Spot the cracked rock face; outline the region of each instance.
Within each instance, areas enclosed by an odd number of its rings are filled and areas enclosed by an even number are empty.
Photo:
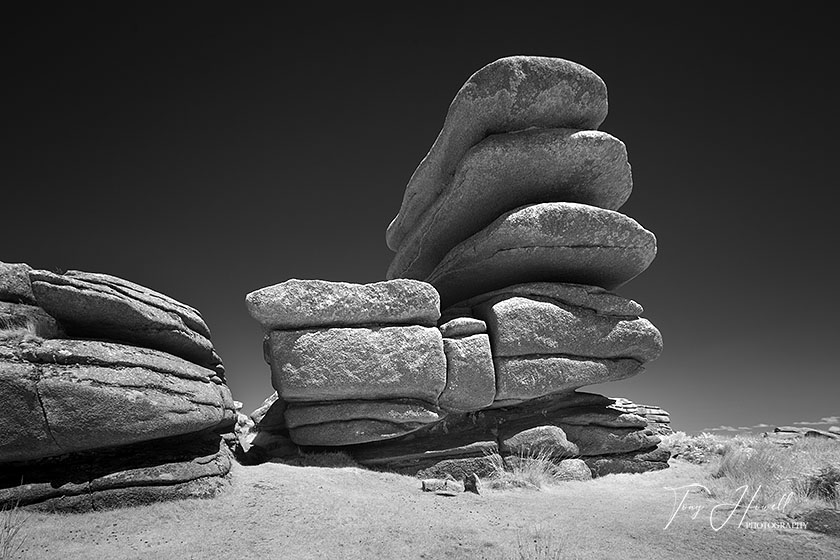
[[[425,280],[438,288],[444,306],[482,293],[525,282],[555,282],[584,284],[614,289],[634,278],[649,266],[656,254],[656,240],[653,234],[628,217],[616,212],[574,203],[544,203],[524,207],[505,214],[483,230],[452,249]]]
[[[31,286],[32,304],[0,302],[0,399],[4,404],[0,419],[0,505],[17,504],[71,511],[139,504],[164,499],[212,495],[223,483],[230,466],[230,457],[219,434],[233,428],[236,407],[224,379],[224,369],[210,342],[210,331],[197,310],[143,286],[109,275],[73,271],[60,275],[15,264],[14,272],[26,271],[26,281],[14,284]],[[2,286],[11,285],[7,266]]]
[[[4,413],[0,418],[0,461],[22,461],[71,452],[104,448],[199,431],[233,421],[234,409],[230,392],[214,372],[163,352],[107,342],[57,339],[22,344],[16,347],[0,346],[0,395],[4,404]]]

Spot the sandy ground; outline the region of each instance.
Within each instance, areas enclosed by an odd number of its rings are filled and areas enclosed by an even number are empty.
[[[75,515],[34,514],[25,525],[29,534],[24,559],[88,559],[289,558],[368,559],[372,558],[485,559],[519,558],[518,550],[536,536],[539,542],[561,551],[560,558],[728,559],[733,558],[813,559],[840,558],[840,539],[795,528],[750,529],[738,526],[741,510],[717,531],[710,527],[710,509],[720,503],[697,493],[690,494],[667,528],[675,504],[672,488],[703,481],[708,472],[694,465],[673,460],[669,470],[639,475],[614,475],[587,482],[569,482],[540,490],[485,490],[480,496],[469,494],[447,497],[421,492],[418,479],[351,468],[338,469],[270,464],[248,467],[235,465],[230,489],[213,500],[191,500],[131,509]],[[745,521],[785,520],[777,511],[747,510]],[[729,513],[718,509],[713,521],[719,527]]]

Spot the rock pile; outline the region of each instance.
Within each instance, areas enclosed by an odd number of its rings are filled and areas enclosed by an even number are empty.
[[[246,299],[250,313],[266,330],[265,354],[279,398],[290,439],[298,445],[341,447],[363,465],[419,474],[430,479],[484,472],[498,460],[520,460],[539,452],[560,460],[579,456],[592,473],[637,472],[667,466],[668,453],[656,447],[670,419],[661,409],[646,409],[575,389],[634,376],[661,353],[662,339],[657,329],[643,317],[641,305],[610,292],[645,270],[656,255],[656,237],[632,219],[616,211],[630,196],[632,180],[624,144],[597,129],[607,114],[606,86],[596,74],[574,62],[540,57],[510,57],[492,63],[472,76],[454,98],[440,135],[408,183],[400,211],[387,230],[387,245],[397,253],[383,283],[361,285],[292,280],[251,293]]]
[[[318,281],[289,280],[248,294],[246,300],[249,311],[267,332],[264,342],[265,356],[271,367],[273,385],[285,406],[284,417],[292,440],[297,444],[313,446],[356,444],[401,436],[441,419],[443,413],[437,405],[446,384],[447,369],[442,334],[434,325],[440,316],[438,294],[430,285],[412,280],[401,280],[364,285]]]
[[[647,421],[648,427],[658,435],[668,435],[674,433],[670,425],[670,416],[668,412],[657,406],[653,405],[638,405],[625,398],[614,398],[613,408],[642,417]]]
[[[0,503],[41,504],[48,508],[71,509],[96,508],[168,498],[212,493],[230,468],[229,452],[221,446],[220,432],[231,429],[234,419],[234,404],[224,380],[224,368],[211,343],[209,330],[197,310],[142,286],[112,276],[72,271],[60,275],[19,264],[0,264],[0,397],[5,405],[0,421]]]
[[[840,442],[840,431],[833,426],[828,430],[824,430],[803,426],[782,426],[774,428],[773,432],[763,432],[762,437],[766,438],[772,443],[785,447],[791,446],[798,440],[805,438],[811,438],[831,440]]]

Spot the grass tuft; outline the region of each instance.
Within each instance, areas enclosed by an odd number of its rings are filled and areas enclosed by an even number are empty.
[[[488,455],[492,467],[492,471],[487,482],[489,487],[495,489],[518,488],[527,488],[538,489],[558,482],[559,468],[550,452],[544,450],[534,454],[524,454],[511,457],[506,460],[496,453]]]
[[[19,507],[19,503],[4,507],[0,512],[2,519],[0,522],[0,560],[9,560],[22,557],[23,548],[28,536],[23,530],[26,523],[29,520],[30,514],[25,514]]]

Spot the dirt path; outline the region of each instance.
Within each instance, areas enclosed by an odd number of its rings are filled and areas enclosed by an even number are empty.
[[[740,512],[718,532],[709,527],[709,511],[716,503],[695,493],[686,498],[686,505],[704,507],[694,520],[690,509],[680,511],[665,529],[674,509],[674,492],[664,489],[702,481],[707,475],[701,467],[674,461],[671,469],[655,473],[610,476],[588,482],[571,482],[537,492],[532,490],[486,491],[480,497],[469,493],[450,498],[420,492],[417,479],[350,468],[334,469],[267,464],[255,467],[235,466],[233,486],[214,500],[193,500],[126,510],[66,516],[34,515],[28,523],[27,557],[47,560],[149,558],[182,560],[192,558],[328,558],[332,559],[409,558],[498,559],[516,557],[518,538],[526,540],[537,531],[541,540],[564,552],[563,558],[729,559],[734,558],[840,558],[840,540],[798,529],[739,529]],[[782,519],[775,511],[748,511],[746,521]],[[715,520],[719,525],[728,514],[719,512]]]

